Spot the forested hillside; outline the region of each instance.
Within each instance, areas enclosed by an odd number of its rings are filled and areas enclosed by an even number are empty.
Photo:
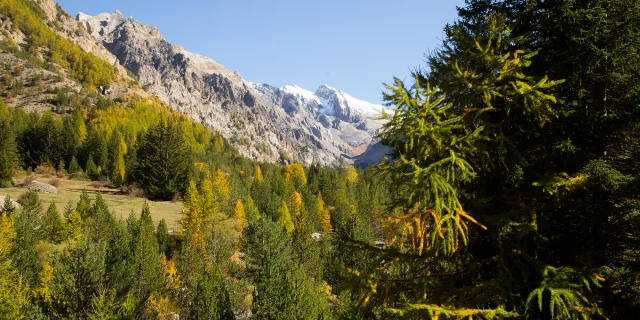
[[[0,187],[9,187],[40,169],[77,179],[102,181],[112,189],[157,201],[180,201],[184,207],[179,229],[171,233],[165,221],[153,221],[147,204],[125,219],[114,216],[101,194],[84,193],[65,207],[62,215],[31,189],[19,198],[19,208],[8,198],[0,209],[0,319],[634,319],[640,311],[640,166],[640,113],[640,3],[634,0],[548,1],[468,1],[455,22],[446,26],[442,46],[427,56],[425,68],[416,70],[409,81],[394,80],[385,87],[385,101],[394,108],[379,137],[394,150],[390,158],[364,171],[344,164],[332,169],[316,165],[257,163],[239,155],[226,140],[155,98],[130,92],[114,98],[96,90],[105,80],[136,85],[114,69],[103,72],[105,64],[49,30],[40,20],[36,3],[25,0],[0,2],[1,17],[30,37],[25,47],[5,40],[6,54],[19,63],[5,66],[0,92],[7,101],[23,94],[11,91],[31,84],[23,77],[11,78],[28,68],[45,68],[74,84],[55,92],[51,110],[27,111],[19,105],[0,102]],[[67,53],[85,57],[73,63],[53,56],[63,43]]]

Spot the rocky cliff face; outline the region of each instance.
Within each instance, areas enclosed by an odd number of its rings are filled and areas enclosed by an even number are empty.
[[[116,13],[93,16],[78,13],[78,20],[94,38],[98,40],[123,66],[132,71],[149,91],[172,105],[175,109],[216,130],[231,141],[241,153],[256,160],[272,162],[294,160],[307,164],[315,162],[328,165],[334,164],[343,156],[348,163],[367,149],[381,124],[375,117],[380,116],[373,105],[355,99],[338,90],[322,85],[315,94],[294,86],[288,86],[281,89],[266,85],[257,85],[246,82],[237,72],[232,72],[213,60],[187,51],[166,41],[157,28],[143,24],[116,11]]]

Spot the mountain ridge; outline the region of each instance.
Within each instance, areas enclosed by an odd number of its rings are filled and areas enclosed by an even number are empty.
[[[341,157],[348,163],[356,163],[359,155],[364,153],[370,145],[375,144],[377,132],[382,124],[376,108],[385,109],[381,106],[353,98],[342,91],[323,84],[313,93],[297,86],[286,86],[278,89],[269,85],[259,85],[249,82],[209,57],[187,51],[179,45],[169,43],[162,35],[158,28],[141,23],[132,18],[126,18],[119,10],[112,14],[104,13],[95,16],[79,13],[77,19],[95,39],[117,58],[117,62],[133,72],[144,87],[179,111],[217,131],[230,140],[242,154],[258,161],[281,162],[299,161],[305,164],[318,163],[325,165],[336,165]]]

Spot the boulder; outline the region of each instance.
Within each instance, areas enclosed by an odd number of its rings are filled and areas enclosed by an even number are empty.
[[[57,194],[59,190],[55,187],[49,184],[42,183],[37,181],[33,181],[28,187],[29,190],[35,191],[41,193],[46,193]]]

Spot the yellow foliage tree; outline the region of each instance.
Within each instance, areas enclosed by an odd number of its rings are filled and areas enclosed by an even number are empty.
[[[259,165],[256,165],[255,170],[255,175],[254,173],[255,179],[255,181],[259,183],[263,182],[264,180],[261,168]]]
[[[230,212],[229,211],[231,196],[231,189],[230,182],[227,175],[221,169],[216,169],[214,176],[213,186],[214,194],[214,201],[218,209],[223,213],[228,216]]]
[[[290,210],[295,216],[299,216],[301,214],[302,206],[302,195],[298,192],[294,192],[291,197],[289,205]]]
[[[54,274],[54,269],[51,263],[51,259],[47,258],[45,262],[39,275],[40,285],[35,291],[36,295],[40,297],[44,302],[49,303],[51,302],[51,293],[50,289],[49,284]]]
[[[83,118],[81,113],[79,111],[75,114],[74,121],[74,125],[77,135],[81,142],[85,141],[87,137],[87,129]]]
[[[282,174],[287,182],[291,182],[303,184],[307,184],[307,177],[301,164],[296,163],[284,167],[282,170]]]
[[[26,301],[27,297],[26,293],[27,289],[12,264],[11,253],[14,247],[14,241],[16,234],[13,218],[5,213],[0,213],[0,305],[0,318],[13,319],[22,319],[21,310]]]
[[[116,151],[117,153],[112,174],[112,178],[113,182],[119,185],[123,183],[125,178],[125,164],[124,157],[127,152],[127,146],[123,138],[120,134],[118,143],[118,147]]]
[[[283,200],[279,209],[278,210],[278,216],[277,221],[281,226],[285,228],[286,231],[290,233],[294,231],[294,225],[291,217],[290,212],[285,201]]]
[[[259,221],[261,217],[258,209],[255,205],[254,200],[250,197],[252,196],[248,196],[246,202],[247,203],[246,208],[246,215],[248,220],[254,222]]]
[[[344,168],[344,174],[346,181],[350,182],[351,183],[358,183],[359,179],[359,175],[357,170],[352,166],[346,166],[348,167]]]
[[[234,207],[232,216],[236,223],[238,231],[240,231],[241,232],[244,228],[246,226],[247,222],[245,214],[245,209],[243,204],[241,200],[237,199]]]
[[[325,206],[324,202],[322,198],[322,194],[320,193],[319,192],[316,198],[316,209],[321,219],[321,227],[323,232],[328,233],[332,232],[333,230],[331,223],[330,213],[329,210],[325,208]]]
[[[69,239],[73,242],[81,241],[83,237],[83,232],[84,228],[82,218],[80,213],[74,210],[73,213],[68,216],[65,228]]]
[[[192,234],[192,243],[194,247],[204,251],[205,245],[203,234],[203,229],[205,229],[205,214],[203,208],[203,200],[196,186],[195,182],[191,181],[184,198],[184,206],[183,217],[181,220],[181,224],[184,230],[190,230]]]

